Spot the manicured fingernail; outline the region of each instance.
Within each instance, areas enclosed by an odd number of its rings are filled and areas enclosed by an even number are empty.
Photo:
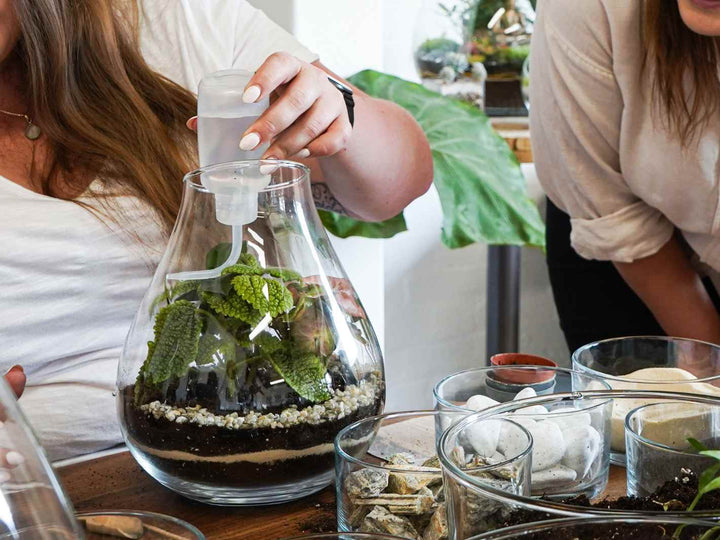
[[[193,116],[186,122],[186,126],[191,130],[195,131],[197,128],[197,116]]]
[[[260,96],[261,92],[260,86],[254,85],[247,88],[244,92],[242,97],[242,101],[247,104],[255,103]]]
[[[260,165],[259,170],[260,174],[269,175],[275,172],[279,167],[278,165],[266,164],[262,164],[264,165]],[[263,159],[263,161],[277,161],[277,158],[272,156]]]
[[[250,151],[255,149],[259,144],[261,140],[259,134],[253,132],[244,136],[241,140],[239,144],[239,148],[244,151]]]
[[[20,365],[14,365],[8,370],[7,370],[6,374],[11,372],[12,371],[19,371],[24,373],[24,370],[22,366]]]
[[[311,154],[310,150],[306,148],[298,152],[295,156],[295,158],[299,159],[303,159],[308,158]]]
[[[18,452],[14,451],[10,451],[5,455],[5,460],[9,466],[14,467],[18,466],[25,462],[24,456]]]

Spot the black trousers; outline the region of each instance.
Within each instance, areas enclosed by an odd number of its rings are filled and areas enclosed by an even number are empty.
[[[642,301],[625,282],[611,262],[585,260],[570,245],[570,220],[568,215],[558,208],[548,199],[547,204],[547,227],[546,231],[547,261],[552,289],[562,329],[571,352],[583,345],[597,340],[634,335],[666,335],[655,318]],[[720,298],[710,280],[706,278],[703,282],[716,307],[720,312]]]

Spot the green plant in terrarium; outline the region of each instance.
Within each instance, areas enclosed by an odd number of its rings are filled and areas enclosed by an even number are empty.
[[[154,340],[149,342],[147,357],[138,375],[135,387],[136,404],[141,404],[154,394],[160,393],[162,385],[171,379],[185,377],[191,369],[216,364],[223,367],[229,399],[237,392],[236,379],[242,374],[245,381],[259,363],[267,363],[302,398],[317,403],[331,398],[326,380],[328,362],[334,348],[333,336],[323,321],[324,301],[315,284],[305,282],[301,276],[292,270],[261,266],[253,255],[245,253],[235,265],[226,268],[218,279],[182,282],[161,295],[153,305],[165,304],[155,317]],[[254,337],[254,330],[266,318],[265,330]]]

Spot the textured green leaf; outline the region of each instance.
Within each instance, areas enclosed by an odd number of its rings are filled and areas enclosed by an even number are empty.
[[[506,143],[493,129],[485,114],[469,104],[442,96],[419,85],[379,72],[367,70],[350,77],[351,82],[372,96],[395,102],[413,115],[427,135],[433,152],[435,175],[435,185],[439,193],[444,215],[442,240],[449,248],[460,248],[476,242],[496,244],[544,246],[544,225],[535,204],[527,195],[525,182],[518,161]]]
[[[153,384],[159,384],[174,376],[179,377],[185,374],[190,363],[195,360],[197,355],[201,331],[201,320],[198,312],[194,305],[189,302],[181,300],[169,305],[161,310],[156,319],[156,327],[159,331],[155,338],[155,342],[150,360],[147,366],[147,375]]]
[[[269,307],[265,292],[266,280],[260,276],[243,275],[239,275],[232,280],[233,287],[238,296],[250,304],[255,309],[263,313],[267,313]]]
[[[241,298],[234,292],[230,292],[227,296],[222,296],[210,293],[204,293],[203,298],[210,308],[221,315],[242,321],[253,326],[257,324],[265,315],[257,310],[245,300]]]
[[[281,351],[272,355],[270,361],[274,368],[290,387],[302,397],[316,403],[326,401],[332,397],[325,379],[327,370],[321,359],[312,354],[297,353],[291,356]]]
[[[390,238],[400,233],[408,230],[403,213],[388,220],[380,222],[364,222],[342,215],[336,213],[323,210],[318,210],[322,222],[326,229],[334,235],[340,238],[346,238],[354,236],[358,236],[368,238],[381,239]]]

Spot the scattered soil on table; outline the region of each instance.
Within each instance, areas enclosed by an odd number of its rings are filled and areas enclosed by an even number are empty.
[[[329,503],[317,504],[319,515],[311,521],[308,521],[300,523],[300,532],[304,534],[317,534],[337,532],[336,505]]]
[[[593,503],[584,495],[562,501],[563,503],[582,507],[651,512],[665,511],[684,512],[697,494],[698,484],[697,476],[692,471],[684,471],[681,476],[667,482],[652,494],[645,497],[622,497],[612,500],[606,499]],[[629,524],[614,524],[605,526],[579,527],[573,530],[554,530],[547,533],[537,533],[524,536],[527,540],[540,540],[544,539],[561,540],[590,540],[621,539],[670,540],[675,532],[675,526],[645,526],[640,529],[636,526]],[[506,521],[499,526],[505,527],[550,519],[557,519],[558,516],[540,512],[520,509],[512,512]],[[703,495],[695,510],[720,510],[720,492],[716,491]],[[699,538],[703,532],[689,527],[682,531],[681,540],[693,540]]]

